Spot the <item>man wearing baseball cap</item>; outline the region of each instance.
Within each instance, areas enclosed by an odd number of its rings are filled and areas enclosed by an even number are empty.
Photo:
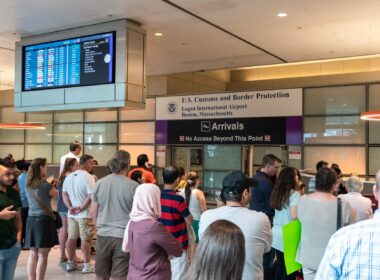
[[[237,171],[228,174],[223,180],[223,188],[221,193],[222,199],[226,201],[226,206],[221,207],[216,209],[208,210],[201,215],[199,230],[199,237],[202,238],[202,234],[211,223],[217,220],[224,219],[236,224],[243,232],[245,239],[245,263],[242,280],[255,279],[262,280],[264,277],[262,262],[263,264],[263,255],[271,249],[272,237],[271,226],[268,217],[263,213],[251,210],[246,207],[249,203],[251,198],[250,188],[258,186],[258,181],[247,177],[244,173]]]

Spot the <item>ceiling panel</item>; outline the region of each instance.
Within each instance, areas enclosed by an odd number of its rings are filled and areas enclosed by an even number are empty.
[[[182,0],[174,0],[175,3],[248,40],[290,62],[363,55],[380,53],[380,39],[378,35],[380,30],[380,22],[377,17],[380,9],[380,1],[374,0],[365,1],[345,0],[328,1],[324,0],[317,1],[305,0],[284,0],[280,1],[274,0],[259,1],[243,0],[220,0],[210,1],[194,0],[190,1]],[[288,16],[284,18],[277,17],[277,12],[287,12]],[[212,6],[218,7],[212,10]]]

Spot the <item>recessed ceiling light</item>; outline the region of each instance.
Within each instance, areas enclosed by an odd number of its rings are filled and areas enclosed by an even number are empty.
[[[163,36],[163,33],[159,32],[157,32],[153,34],[157,37],[159,37]]]
[[[283,12],[281,12],[276,15],[279,17],[286,17],[287,15],[287,13]]]

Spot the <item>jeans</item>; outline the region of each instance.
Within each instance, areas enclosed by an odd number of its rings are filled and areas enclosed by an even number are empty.
[[[4,249],[0,250],[0,279],[5,280],[11,280],[14,278],[14,274],[16,267],[17,262],[20,252],[21,246],[18,242],[10,248],[8,249]]]

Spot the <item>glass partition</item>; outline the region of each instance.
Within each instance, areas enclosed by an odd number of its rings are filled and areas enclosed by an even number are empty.
[[[155,146],[153,145],[122,145],[118,148],[129,152],[131,157],[131,165],[136,167],[137,163],[137,157],[141,154],[147,154],[149,161],[151,164],[155,164]]]
[[[47,127],[46,128],[42,130],[34,130],[36,129],[30,130],[26,130],[26,143],[51,143],[53,138],[52,129],[52,125],[50,124],[45,126]]]
[[[74,111],[70,112],[55,112],[54,115],[54,122],[56,123],[75,122],[83,122],[83,111]]]
[[[84,148],[84,153],[91,155],[92,155],[99,165],[106,165],[107,163],[112,157],[115,153],[117,149],[116,145],[85,145]]]
[[[329,114],[358,114],[365,111],[366,98],[365,93],[365,85],[356,85],[354,86],[321,87],[317,88],[309,88],[304,90],[304,115]]]
[[[358,175],[365,174],[365,147],[342,147],[336,146],[332,147],[314,146],[308,146],[304,148],[304,168],[314,171],[316,163],[321,160],[327,161],[330,165],[333,163],[337,163],[344,174],[348,174],[352,173]]]
[[[48,164],[52,163],[52,146],[50,145],[26,145],[25,148],[25,158],[27,159],[42,158],[46,158],[48,162]]]
[[[0,129],[0,143],[24,143],[24,130],[6,129]]]
[[[119,128],[119,139],[120,143],[129,143],[134,144],[138,143],[145,144],[154,144],[155,140],[155,122],[129,122],[125,123],[120,123]]]
[[[66,143],[67,145],[73,141],[76,140],[82,143],[83,143],[83,124],[77,124],[73,123],[75,124],[58,124],[54,125],[54,142],[57,143]]]
[[[85,111],[85,121],[88,122],[100,122],[113,121],[117,121],[117,111],[115,110],[102,110],[100,111]]]
[[[5,157],[9,154],[12,154],[13,158],[16,160],[24,158],[24,145],[0,145],[0,158],[4,158]]]
[[[370,175],[374,176],[380,169],[380,147],[370,147],[369,150],[369,175]]]
[[[380,84],[374,84],[369,86],[369,110],[380,110]]]
[[[241,170],[242,158],[242,153],[241,149],[242,149],[240,145],[235,146],[233,145],[205,145],[203,155],[204,153],[204,170]]]
[[[305,144],[365,144],[365,121],[360,120],[360,116],[332,116],[328,117],[304,117],[304,132],[303,136]]]
[[[85,125],[85,133],[84,137],[85,139],[85,143],[91,144],[92,143],[102,144],[107,143],[116,143],[117,141],[117,123],[88,123],[86,124]]]

